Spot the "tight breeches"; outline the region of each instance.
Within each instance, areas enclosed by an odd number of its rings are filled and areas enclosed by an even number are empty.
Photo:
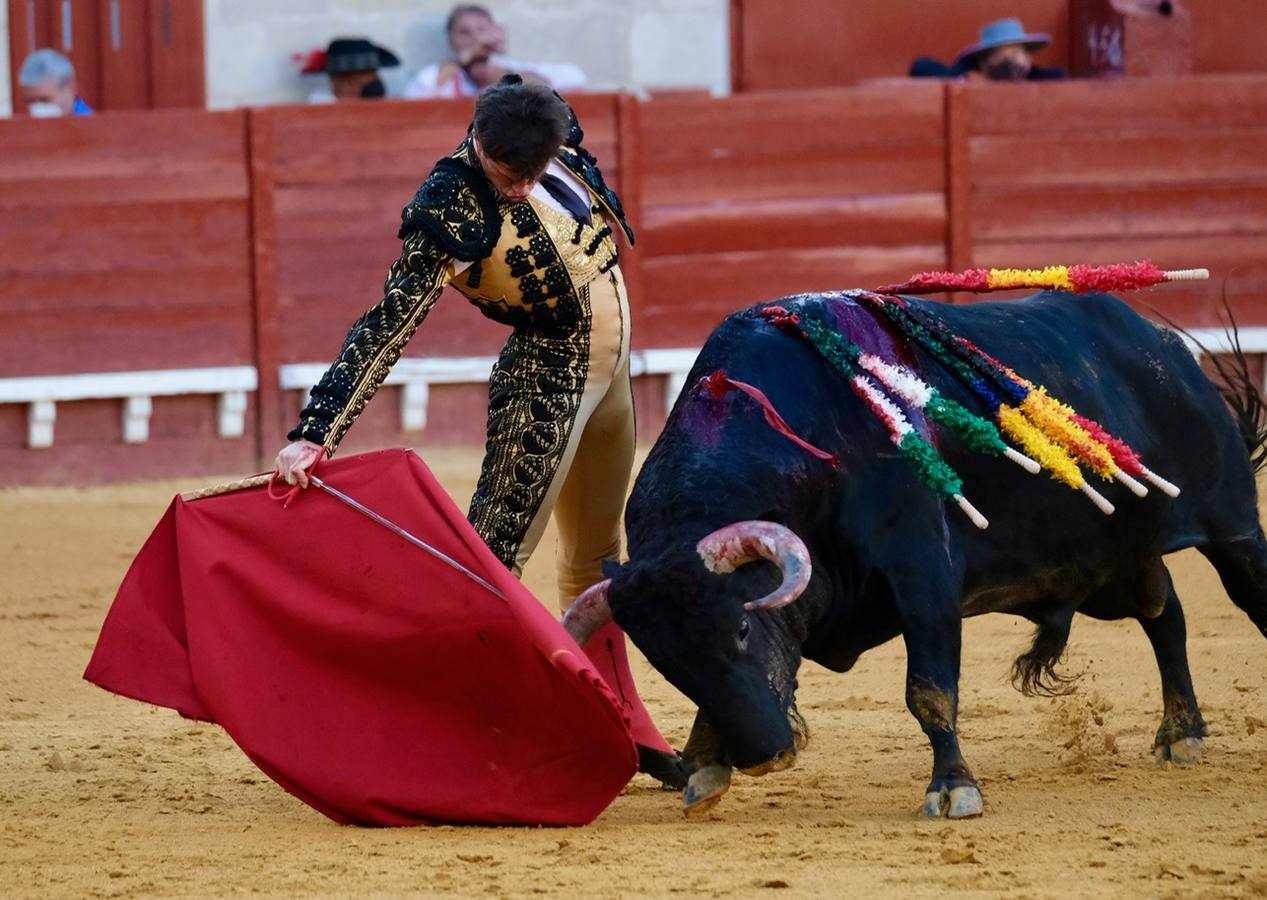
[[[572,334],[555,335],[515,331],[491,373],[487,450],[468,518],[502,561],[518,575],[542,537],[552,511],[559,531],[558,576],[560,609],[566,608],[580,591],[602,579],[601,561],[619,557],[621,514],[634,458],[635,432],[629,365],[629,308],[624,282],[617,267],[593,280],[581,293],[585,323]]]

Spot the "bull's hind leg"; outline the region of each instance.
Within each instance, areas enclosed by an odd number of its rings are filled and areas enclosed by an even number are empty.
[[[1245,612],[1263,636],[1267,638],[1267,542],[1261,529],[1256,528],[1252,535],[1225,540],[1216,540],[1198,548],[1216,569],[1224,587],[1233,603]]]
[[[1160,764],[1169,761],[1177,765],[1191,765],[1200,761],[1206,728],[1194,693],[1186,647],[1186,625],[1183,611],[1168,571],[1160,558],[1154,558],[1137,570],[1121,576],[1092,596],[1078,611],[1095,618],[1111,620],[1133,617],[1138,620],[1152,646],[1159,669],[1163,701],[1163,717],[1154,741],[1154,756]]]
[[[1160,671],[1163,701],[1163,719],[1155,737],[1154,754],[1158,763],[1171,762],[1177,765],[1191,765],[1200,761],[1203,747],[1202,739],[1208,732],[1195,697],[1186,650],[1186,623],[1179,599],[1167,577],[1167,596],[1161,614],[1153,618],[1139,618],[1140,623],[1152,645]]]

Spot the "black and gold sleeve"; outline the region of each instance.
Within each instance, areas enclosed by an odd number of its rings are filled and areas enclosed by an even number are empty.
[[[383,299],[358,319],[350,329],[338,357],[312,390],[308,403],[301,413],[298,425],[287,435],[290,440],[306,440],[322,445],[331,455],[348,429],[384,380],[406,345],[433,306],[453,272],[452,257],[433,236],[421,229],[404,236],[402,254],[391,267],[385,282]]]

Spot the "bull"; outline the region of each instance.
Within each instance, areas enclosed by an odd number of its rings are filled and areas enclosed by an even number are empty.
[[[809,733],[794,701],[802,658],[847,673],[863,652],[900,635],[907,651],[905,702],[931,745],[934,763],[922,806],[928,816],[979,816],[984,801],[956,737],[962,618],[995,611],[1024,617],[1036,625],[1032,645],[1013,662],[1013,682],[1026,693],[1057,693],[1066,679],[1057,669],[1075,613],[1105,620],[1135,618],[1151,643],[1160,672],[1164,710],[1154,743],[1157,758],[1184,765],[1199,761],[1206,732],[1188,668],[1184,614],[1162,556],[1194,546],[1212,563],[1231,599],[1267,637],[1267,543],[1258,520],[1253,455],[1261,460],[1260,399],[1245,378],[1235,416],[1179,336],[1146,320],[1113,296],[1044,293],[1023,300],[950,306],[909,298],[912,310],[933,312],[953,330],[1125,439],[1153,469],[1183,487],[1176,499],[1154,489],[1140,499],[1113,485],[1103,488],[1118,509],[1106,517],[1076,491],[940,438],[942,452],[991,526],[983,531],[926,488],[861,401],[814,347],[770,323],[757,307],[731,315],[710,335],[633,489],[625,515],[630,559],[575,602],[564,621],[579,641],[613,616],[658,671],[699,708],[682,760],[691,777],[682,797],[688,814],[711,808],[728,788],[732,768],[755,776],[792,766]],[[788,299],[880,355],[902,357],[942,393],[971,408],[981,403],[924,350],[898,337],[845,295],[807,295]],[[763,390],[797,436],[837,457],[837,466],[810,454],[768,425],[744,393],[717,396],[702,386],[718,370]]]

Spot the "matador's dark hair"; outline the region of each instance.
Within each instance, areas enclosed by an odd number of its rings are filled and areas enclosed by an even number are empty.
[[[533,178],[539,176],[564,143],[570,124],[570,113],[565,103],[549,86],[523,83],[517,75],[507,75],[497,84],[485,89],[477,99],[474,120],[474,134],[485,154],[521,178]]]

